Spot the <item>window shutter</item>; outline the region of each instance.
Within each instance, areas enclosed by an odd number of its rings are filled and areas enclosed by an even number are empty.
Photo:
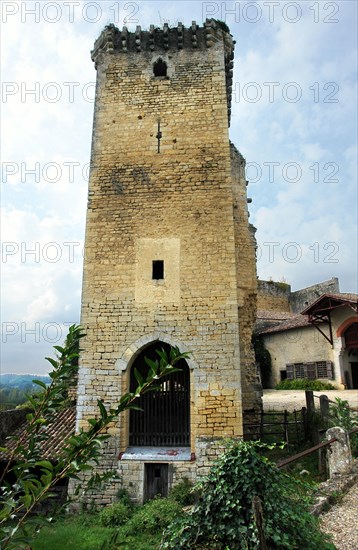
[[[316,365],[314,362],[310,362],[306,364],[305,365],[305,378],[307,378],[311,380],[316,379]]]
[[[292,364],[288,364],[286,365],[287,379],[294,379],[294,365]]]
[[[327,377],[329,380],[333,380],[334,376],[333,375],[333,362],[329,361],[326,362],[327,368]]]
[[[305,365],[302,363],[295,363],[294,366],[295,375],[293,376],[297,379],[298,378],[305,378]]]

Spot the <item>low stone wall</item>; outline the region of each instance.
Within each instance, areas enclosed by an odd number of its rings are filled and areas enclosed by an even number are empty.
[[[335,475],[327,481],[320,484],[318,489],[314,497],[315,501],[311,508],[312,514],[317,516],[326,511],[337,502],[337,498],[344,494],[356,483],[358,483],[358,459],[355,459],[351,472],[344,474]]]

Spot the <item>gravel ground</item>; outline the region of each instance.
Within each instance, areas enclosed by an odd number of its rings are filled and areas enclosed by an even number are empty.
[[[263,405],[265,411],[276,410],[287,410],[289,411],[298,410],[305,406],[306,406],[305,393],[304,391],[289,390],[277,390],[269,389],[263,391]],[[327,395],[330,400],[335,401],[335,398],[338,397],[343,400],[347,400],[352,408],[358,410],[358,390],[347,390],[341,391],[332,390],[328,391],[318,392],[314,391],[314,396]],[[315,399],[316,407],[319,407],[319,399]]]
[[[356,483],[347,493],[341,501],[335,505],[327,512],[321,515],[321,530],[332,535],[332,541],[338,550],[356,550],[358,547],[358,484]]]

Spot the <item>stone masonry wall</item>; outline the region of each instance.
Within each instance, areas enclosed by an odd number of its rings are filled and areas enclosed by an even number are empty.
[[[179,26],[172,37],[169,30],[139,33],[139,45],[133,35],[108,27],[96,43],[94,54],[97,70],[97,80],[87,217],[82,304],[82,324],[87,335],[83,340],[78,385],[77,426],[86,424],[86,419],[96,414],[98,397],[110,406],[128,389],[130,368],[137,354],[150,343],[161,340],[190,353],[191,385],[191,451],[197,460],[172,465],[173,483],[184,473],[194,479],[207,468],[220,446],[222,437],[242,437],[242,390],[251,408],[256,399],[249,386],[254,377],[249,371],[252,358],[249,333],[255,310],[254,245],[247,226],[247,208],[243,190],[235,191],[236,201],[246,205],[238,221],[233,218],[233,185],[228,127],[228,95],[233,44],[230,35],[213,24],[213,28],[185,30],[181,46]],[[115,466],[119,453],[127,448],[129,415],[125,414],[109,431],[113,437],[108,441],[101,465],[104,469]],[[144,463],[121,460],[117,466],[134,498],[142,499]],[[151,273],[152,260],[164,260],[164,280],[152,280]],[[167,65],[167,76],[154,76],[153,67],[160,57]],[[97,495],[99,503],[113,499],[117,488],[114,484],[105,495]],[[242,227],[244,231],[243,255],[249,250],[247,258],[235,252]],[[242,387],[240,372],[240,353],[245,367]],[[239,346],[239,315],[243,320]]]
[[[291,292],[291,288],[288,284],[279,282],[271,281],[258,280],[258,293],[257,308],[261,310],[284,311],[290,312],[289,300]]]
[[[339,283],[338,278],[333,277],[330,280],[321,282],[311,286],[291,293],[289,300],[290,304],[290,308],[293,313],[299,313],[307,307],[313,303],[323,294],[327,293],[331,293],[335,294],[339,293]]]
[[[245,173],[245,160],[232,143],[231,146],[231,159],[234,201],[233,208],[235,227],[236,256],[238,288],[239,334],[240,358],[244,419],[245,423],[245,411],[260,411],[261,403],[262,388],[258,379],[255,367],[255,356],[251,340],[256,317],[257,289],[256,260],[256,249],[255,228],[249,224],[249,217],[247,205],[247,183]]]

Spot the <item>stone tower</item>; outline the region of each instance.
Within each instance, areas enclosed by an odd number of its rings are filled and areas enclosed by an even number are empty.
[[[223,437],[243,437],[243,411],[256,409],[260,405],[251,341],[256,301],[255,238],[248,220],[244,159],[228,140],[234,43],[226,25],[208,19],[201,28],[197,25],[157,28],[130,32],[108,25],[96,41],[92,55],[97,71],[97,80],[87,218],[81,322],[87,335],[83,342],[79,373],[77,422],[80,426],[97,412],[97,397],[112,406],[132,384],[134,365],[140,370],[145,369],[144,356],[154,357],[155,349],[176,347],[191,354],[179,376],[162,384],[161,391],[143,405],[144,413],[133,412],[123,415],[111,431],[112,436],[105,450],[101,467],[118,469],[125,485],[139,502],[159,492],[165,495],[169,487],[184,475],[194,480],[206,472],[213,458],[220,452]],[[103,502],[109,502],[117,489],[112,486],[107,494],[97,497]]]

